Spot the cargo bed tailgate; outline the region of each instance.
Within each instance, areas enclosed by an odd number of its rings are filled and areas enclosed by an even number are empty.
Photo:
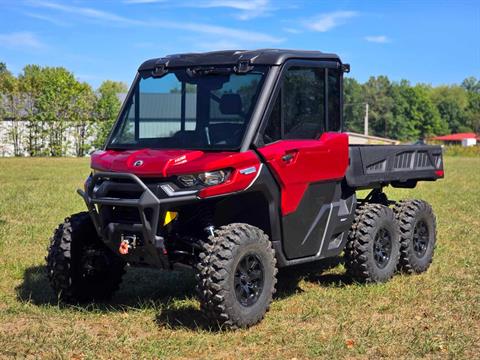
[[[442,148],[439,146],[427,145],[350,145],[349,150],[350,164],[347,170],[346,179],[349,186],[356,188],[370,188],[390,184],[396,187],[414,187],[417,181],[425,180],[432,181],[443,177],[443,165]]]

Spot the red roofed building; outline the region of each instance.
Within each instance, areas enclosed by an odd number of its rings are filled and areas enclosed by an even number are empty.
[[[441,141],[448,145],[457,144],[457,145],[468,146],[473,146],[477,144],[477,140],[480,140],[480,136],[479,136],[474,133],[456,133],[458,134],[453,134],[441,136],[433,137],[432,140]]]

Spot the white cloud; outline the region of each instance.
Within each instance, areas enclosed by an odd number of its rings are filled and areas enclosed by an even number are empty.
[[[41,14],[31,13],[25,13],[26,16],[51,23],[60,26],[67,26],[69,25],[65,22],[52,17]]]
[[[302,33],[302,31],[298,29],[294,28],[290,28],[286,27],[287,28],[283,28],[283,31],[293,34],[298,34]]]
[[[173,29],[186,30],[208,34],[215,35],[219,37],[226,37],[234,39],[243,40],[248,39],[249,42],[256,43],[280,43],[284,41],[284,39],[271,36],[270,35],[253,31],[242,30],[220,26],[197,23],[169,22],[151,22],[150,25],[153,26],[168,28]]]
[[[326,32],[336,27],[345,23],[349,19],[359,15],[354,11],[338,11],[334,12],[321,14],[303,23],[309,29],[315,31],[322,32]]]
[[[275,9],[272,5],[270,0],[198,0],[194,1],[182,1],[174,2],[168,5],[181,7],[204,8],[228,8],[236,10],[235,17],[241,20],[247,20],[266,15],[267,14]],[[141,4],[162,3],[167,0],[124,0],[123,2],[127,4]]]
[[[237,0],[209,0],[207,1],[203,1],[188,3],[187,6],[203,8],[215,8],[220,7],[225,8],[229,8],[240,11],[236,16],[239,20],[248,20],[257,17],[262,16],[267,14],[274,9],[269,0],[245,0],[241,1]]]
[[[52,2],[40,1],[33,3],[38,6],[66,13],[70,13],[90,19],[95,20],[101,20],[109,23],[126,26],[139,26],[152,27],[181,30],[213,35],[226,38],[248,40],[253,43],[281,43],[285,39],[272,36],[264,33],[253,31],[243,30],[227,27],[193,22],[155,21],[150,21],[131,19],[108,12],[86,7],[69,6]]]
[[[0,46],[19,48],[24,49],[34,49],[38,50],[39,49],[45,48],[45,44],[40,41],[34,33],[30,32],[15,32],[9,33],[0,34]]]
[[[88,18],[107,21],[114,22],[119,24],[130,25],[134,25],[139,23],[137,21],[133,21],[127,18],[111,13],[91,8],[65,5],[57,3],[45,1],[33,1],[32,4],[36,6],[59,11],[83,16]]]
[[[387,36],[383,35],[377,35],[375,36],[366,36],[364,39],[369,42],[380,43],[388,43],[391,41]]]

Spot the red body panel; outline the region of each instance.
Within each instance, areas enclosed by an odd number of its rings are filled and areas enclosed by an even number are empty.
[[[98,151],[91,155],[91,168],[102,171],[123,172],[132,173],[141,177],[165,177],[184,174],[192,174],[223,169],[231,169],[231,173],[227,181],[223,184],[206,188],[200,191],[199,196],[203,198],[241,191],[247,188],[253,181],[260,170],[261,163],[253,151],[241,152],[206,152],[198,150],[164,150],[143,149],[116,151],[117,150]],[[310,183],[340,179],[344,177],[348,164],[348,135],[338,133],[325,133],[317,140],[282,140],[259,149],[260,153],[264,156],[280,184],[281,188],[281,207],[283,216],[295,211]],[[248,174],[241,174],[240,170],[254,166],[256,171]],[[143,161],[139,167],[133,164],[139,160]]]
[[[295,211],[310,183],[323,181],[340,179],[344,177],[348,164],[349,149],[348,146],[348,135],[340,133],[325,133],[317,140],[284,140],[273,143],[259,149],[260,153],[264,156],[279,181],[281,188],[281,208],[284,216]]]
[[[260,166],[260,162],[257,156],[253,151],[241,152],[206,152],[198,150],[164,150],[143,149],[139,150],[128,150],[118,151],[112,150],[98,151],[91,155],[91,168],[102,171],[123,172],[132,173],[140,177],[168,177],[173,175],[201,173],[201,172],[225,169],[231,169],[232,171],[227,181],[223,184],[203,189],[200,193],[200,197],[214,196],[243,190],[248,187],[258,173]],[[249,174],[242,174],[238,171],[253,166],[257,170]],[[135,166],[134,163],[139,160],[143,162],[141,166]]]

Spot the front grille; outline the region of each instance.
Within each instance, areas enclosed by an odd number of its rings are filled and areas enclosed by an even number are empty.
[[[143,191],[142,187],[136,183],[123,179],[111,179],[103,181],[103,185],[105,190],[100,196],[107,197],[123,199],[138,199],[142,196]],[[160,179],[148,178],[141,178],[142,182],[159,198],[165,198],[166,194],[161,190],[160,185],[170,182],[165,178]]]

